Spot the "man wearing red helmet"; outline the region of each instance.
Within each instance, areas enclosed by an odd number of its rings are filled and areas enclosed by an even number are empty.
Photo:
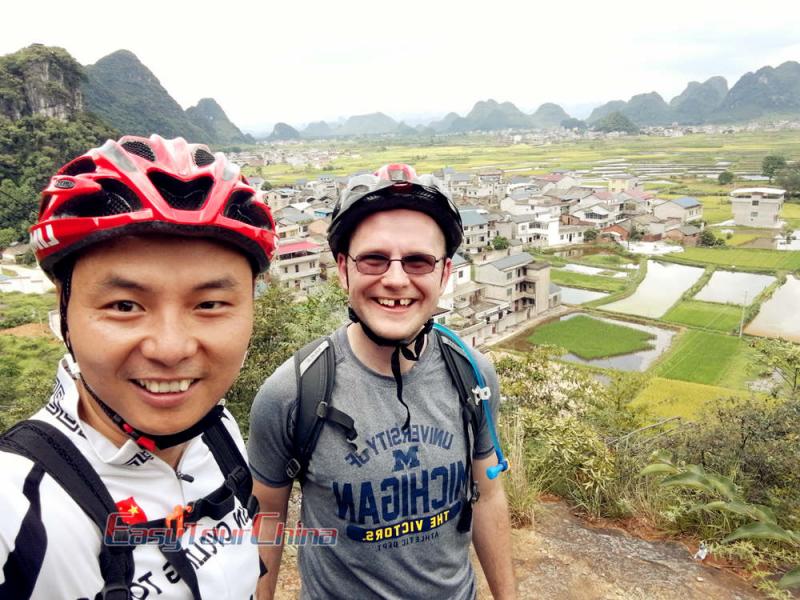
[[[325,547],[306,539],[298,550],[303,598],[431,598],[470,599],[476,596],[475,576],[468,556],[472,540],[495,598],[514,598],[508,511],[501,484],[489,478],[508,466],[498,449],[499,465],[495,464],[492,420],[498,406],[499,392],[496,374],[487,360],[477,353],[466,376],[453,363],[462,355],[452,349],[454,343],[432,319],[451,272],[451,259],[463,238],[460,213],[433,176],[419,176],[407,165],[388,165],[374,174],[352,177],[334,210],[327,238],[337,262],[340,282],[348,292],[351,323],[300,351],[268,378],[252,405],[248,453],[257,496],[264,511],[284,520],[293,477],[299,477],[302,488],[302,525],[312,532],[336,529],[336,547]],[[282,547],[275,545],[263,547],[262,558],[270,569],[260,588],[269,599],[274,593]],[[492,406],[480,413],[466,391],[480,392],[479,406]],[[271,528],[262,537],[275,539]]]
[[[260,572],[258,556],[247,532],[255,506],[250,501],[252,483],[242,454],[244,446],[237,426],[220,401],[240,370],[251,333],[254,277],[267,268],[276,243],[271,212],[226,157],[180,139],[165,140],[155,135],[149,138],[125,137],[91,150],[62,168],[45,191],[31,237],[41,267],[56,284],[60,298],[61,334],[69,352],[59,364],[53,395],[43,410],[0,437],[0,477],[4,491],[0,499],[0,598],[162,598],[187,599],[252,598]]]

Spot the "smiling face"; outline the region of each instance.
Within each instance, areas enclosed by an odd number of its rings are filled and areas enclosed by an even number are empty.
[[[223,245],[200,239],[151,236],[122,238],[95,246],[80,257],[74,268],[67,317],[71,345],[85,381],[101,399],[133,427],[158,436],[182,431],[199,421],[225,394],[240,370],[252,330],[253,291],[251,266],[242,254]],[[88,422],[113,439],[119,437],[119,431],[101,412],[89,410]],[[82,401],[95,409],[81,386]]]
[[[358,271],[355,262],[340,253],[337,258],[340,281],[347,290],[350,304],[360,318],[377,334],[389,339],[401,340],[413,337],[433,314],[450,275],[451,263],[449,257],[437,262],[432,273],[413,275],[405,273],[399,261],[391,262],[388,270],[380,275],[367,275]],[[432,218],[418,211],[400,209],[376,213],[364,219],[354,231],[349,244],[349,256],[356,257],[374,253],[397,259],[414,254],[429,254],[439,259],[445,256],[445,241],[442,231]]]

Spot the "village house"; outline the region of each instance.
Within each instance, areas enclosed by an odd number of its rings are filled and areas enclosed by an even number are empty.
[[[309,240],[296,239],[285,241],[279,244],[276,254],[270,269],[270,273],[279,285],[293,290],[302,295],[307,295],[319,282],[321,270],[320,265],[320,254],[322,250],[322,246]]]
[[[627,174],[616,174],[607,176],[608,187],[608,191],[612,193],[625,192],[629,192],[641,189],[641,183],[637,177]]]
[[[730,194],[735,224],[741,226],[763,227],[774,228],[779,227],[779,216],[784,200],[785,190],[777,188],[759,187],[757,188],[742,188],[734,189]]]
[[[653,207],[653,214],[658,218],[664,220],[672,218],[678,218],[684,224],[696,221],[701,221],[703,216],[702,204],[696,198],[690,197],[682,197],[672,200],[667,200]]]
[[[521,252],[475,266],[475,281],[486,286],[486,299],[510,303],[514,325],[548,309],[548,302],[550,278],[549,264],[535,260],[529,253]]]
[[[461,247],[462,252],[469,254],[477,254],[487,247],[490,241],[488,223],[486,217],[477,210],[462,210],[460,212],[464,234],[464,238]]]

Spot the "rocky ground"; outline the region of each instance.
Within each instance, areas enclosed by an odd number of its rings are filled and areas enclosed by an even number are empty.
[[[514,530],[512,539],[515,574],[520,599],[555,600],[678,600],[691,599],[718,600],[739,600],[763,598],[751,585],[728,570],[700,563],[692,559],[693,550],[677,542],[660,540],[647,541],[618,528],[593,526],[572,514],[563,502],[546,502],[537,506],[535,523],[532,527]],[[286,549],[282,566],[277,599],[297,599],[299,586],[294,549]],[[480,579],[479,599],[492,597],[474,556]]]

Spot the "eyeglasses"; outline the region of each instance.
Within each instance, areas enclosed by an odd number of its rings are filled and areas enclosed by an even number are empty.
[[[353,257],[348,255],[349,258],[355,262],[357,270],[362,274],[373,275],[380,275],[387,272],[391,262],[400,262],[405,273],[411,275],[419,275],[428,274],[434,271],[437,263],[444,260],[444,257],[438,259],[432,255],[420,253],[412,254],[400,258],[392,259],[384,255],[376,253],[368,253]]]

